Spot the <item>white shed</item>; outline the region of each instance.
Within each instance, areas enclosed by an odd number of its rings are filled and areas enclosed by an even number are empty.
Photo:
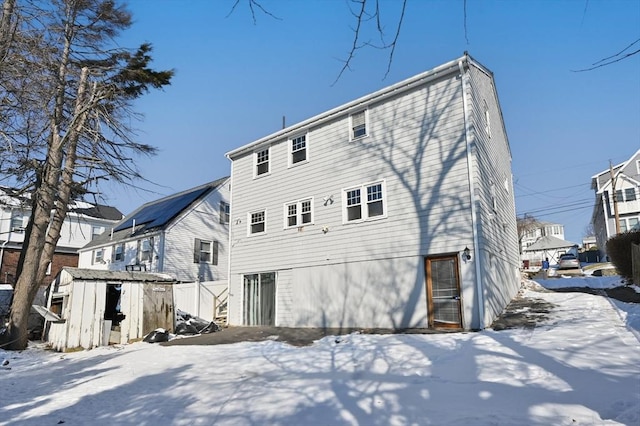
[[[111,271],[71,268],[64,268],[51,285],[47,300],[47,309],[55,315],[47,314],[43,340],[51,344],[52,348],[59,351],[66,351],[80,348],[89,349],[99,346],[105,346],[111,343],[122,344],[142,339],[148,333],[160,327],[173,332],[175,319],[173,300],[173,286],[176,281],[171,275],[131,271]]]

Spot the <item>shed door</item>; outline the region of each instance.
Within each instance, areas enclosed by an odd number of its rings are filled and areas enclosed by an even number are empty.
[[[275,281],[276,275],[273,271],[269,273],[252,274],[244,276],[244,302],[243,306],[244,314],[244,325],[256,326],[275,326],[275,297],[276,283]]]
[[[425,261],[428,313],[428,324],[430,328],[462,328],[460,288],[458,268],[458,255],[444,257],[428,258]]]

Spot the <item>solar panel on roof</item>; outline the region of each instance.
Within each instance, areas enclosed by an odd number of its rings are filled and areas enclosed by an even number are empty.
[[[205,186],[183,194],[156,202],[144,207],[139,211],[134,213],[122,223],[113,229],[116,232],[133,226],[133,222],[135,219],[136,226],[146,224],[146,228],[152,228],[162,226],[168,222],[212,187]]]

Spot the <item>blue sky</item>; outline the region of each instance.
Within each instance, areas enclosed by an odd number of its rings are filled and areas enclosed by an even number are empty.
[[[142,174],[154,184],[140,182],[148,191],[103,187],[105,202],[127,214],[141,204],[230,174],[230,164],[223,154],[280,129],[284,115],[288,126],[461,56],[465,50],[494,73],[512,152],[517,214],[529,213],[543,220],[564,224],[566,240],[580,242],[591,217],[594,195],[590,187],[591,176],[628,159],[640,146],[640,55],[589,72],[575,73],[603,58],[615,54],[640,38],[640,0],[510,1],[468,0],[465,38],[463,0],[409,0],[404,23],[389,74],[385,77],[389,52],[371,49],[359,51],[350,69],[334,84],[352,42],[352,21],[347,0],[263,0],[259,2],[278,20],[257,11],[255,24],[245,0],[229,15],[235,0],[132,0],[129,4],[136,23],[117,42],[131,48],[147,41],[154,45],[155,69],[176,69],[174,83],[163,91],[153,92],[137,101],[136,109],[146,117],[138,126],[140,141],[159,147],[159,156],[137,161]],[[382,19],[390,36],[400,11],[400,1],[381,0]]]

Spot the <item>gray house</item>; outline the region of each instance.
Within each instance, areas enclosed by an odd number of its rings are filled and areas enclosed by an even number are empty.
[[[623,232],[640,229],[640,149],[625,162],[611,167],[593,176],[591,187],[595,192],[596,198],[592,217],[592,221],[595,233],[597,246],[601,253],[606,256],[606,241],[618,233],[615,214],[617,209],[618,217],[619,232]]]
[[[466,54],[460,58],[286,128],[227,153],[232,163],[232,206],[230,226],[229,325],[270,325],[294,327],[349,327],[482,329],[490,324],[519,289],[519,257],[511,166],[511,155],[492,72]]]

